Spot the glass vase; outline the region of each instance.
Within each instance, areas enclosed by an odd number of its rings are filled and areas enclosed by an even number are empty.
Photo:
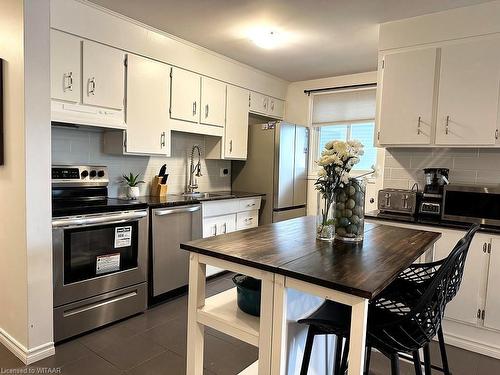
[[[342,241],[349,242],[359,242],[363,240],[364,234],[364,215],[366,184],[366,180],[362,179],[351,178],[344,187],[336,189],[335,193],[336,207],[336,238]]]
[[[335,237],[335,203],[334,199],[329,199],[322,196],[321,203],[320,212],[317,217],[317,231],[316,238],[320,240],[329,241],[333,241]]]

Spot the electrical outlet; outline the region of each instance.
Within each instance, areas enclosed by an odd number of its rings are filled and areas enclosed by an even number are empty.
[[[225,177],[229,175],[229,169],[227,168],[220,168],[220,177]]]

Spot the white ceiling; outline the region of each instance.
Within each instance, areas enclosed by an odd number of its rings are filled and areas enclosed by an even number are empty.
[[[378,24],[384,22],[470,5],[487,2],[483,0],[140,0],[89,0],[92,2],[199,45],[287,80],[295,81],[376,70],[378,35]],[[288,35],[288,42],[276,49],[266,50],[256,46],[247,38],[247,31],[256,25],[271,25],[284,35]]]

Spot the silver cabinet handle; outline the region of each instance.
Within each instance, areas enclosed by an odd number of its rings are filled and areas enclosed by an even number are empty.
[[[447,136],[449,133],[449,121],[450,117],[449,114],[446,118],[445,133]]]
[[[271,99],[270,104],[270,110],[273,111],[274,111],[274,106],[275,108],[274,102],[275,101]]]
[[[420,135],[421,133],[421,116],[418,117],[417,131],[417,135]]]
[[[224,228],[222,234],[226,234],[227,230],[227,224],[225,223],[224,222],[223,227]]]
[[[165,136],[165,132],[162,132],[160,138],[160,144],[161,148],[165,147],[166,143]]]
[[[95,95],[96,86],[96,82],[95,77],[93,77],[89,79],[88,86],[88,95]]]
[[[252,222],[253,221],[253,217],[248,217],[250,218],[245,218],[244,222],[245,221],[246,222]]]
[[[193,103],[193,116],[196,115],[197,111],[197,103],[195,100]]]
[[[148,214],[147,210],[141,210],[139,211],[123,212],[115,214],[109,214],[89,215],[85,216],[73,217],[59,218],[52,221],[52,227],[55,228],[84,227],[105,224],[113,224],[140,219],[146,217]]]
[[[217,236],[217,226],[215,223],[213,227],[214,228],[213,232],[213,236]]]
[[[73,89],[73,73],[71,72],[67,72],[69,73],[65,73],[63,77],[63,92],[70,91],[74,90]],[[66,83],[67,81],[67,85]]]
[[[256,205],[255,203],[253,203],[245,205],[248,207],[252,207]]]
[[[208,118],[209,112],[209,107],[208,103],[205,107],[205,118]]]
[[[182,213],[189,212],[193,212],[197,211],[201,209],[201,206],[197,205],[198,206],[191,206],[179,208],[162,209],[158,209],[154,210],[155,217],[156,216],[162,216],[172,214]]]
[[[263,105],[264,109],[268,110],[267,109],[268,105],[268,99],[267,97],[263,99]]]
[[[232,153],[232,140],[230,140],[229,145],[229,152]]]

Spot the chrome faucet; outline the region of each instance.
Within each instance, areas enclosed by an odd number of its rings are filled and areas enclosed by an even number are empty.
[[[193,145],[191,152],[190,161],[190,166],[189,171],[190,169],[189,182],[186,190],[188,194],[189,193],[194,193],[198,186],[196,177],[202,177],[201,168],[201,153],[199,145]],[[196,166],[194,163],[194,156],[196,150],[198,155],[198,160]]]

